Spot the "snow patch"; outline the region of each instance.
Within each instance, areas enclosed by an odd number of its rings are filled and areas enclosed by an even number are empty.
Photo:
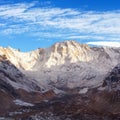
[[[65,92],[56,88],[54,88],[55,95],[56,94],[64,94]]]
[[[35,105],[27,102],[21,101],[23,100],[16,99],[15,101],[14,99],[14,103],[17,105],[24,106],[33,106]]]
[[[80,90],[79,93],[80,94],[84,94],[88,92],[88,88],[84,88]]]

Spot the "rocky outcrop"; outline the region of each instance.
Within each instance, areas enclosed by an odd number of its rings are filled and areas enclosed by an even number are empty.
[[[115,66],[116,67],[112,69],[112,71],[107,74],[103,84],[104,88],[106,85],[110,91],[114,91],[113,90],[115,91],[120,90],[120,64],[119,64]]]

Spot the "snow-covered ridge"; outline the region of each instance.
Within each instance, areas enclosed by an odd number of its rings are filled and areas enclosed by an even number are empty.
[[[34,51],[23,53],[25,52],[21,52],[18,50],[14,49],[10,47],[6,48],[0,47],[0,55],[4,56],[2,55],[6,56],[6,57],[10,62],[11,60],[11,64],[12,62],[16,67],[27,70],[32,68],[39,56],[39,50],[38,49]]]
[[[114,58],[114,62],[116,62],[118,60],[114,57],[118,57],[119,59],[120,48],[115,48],[103,47],[97,48],[99,47],[91,47],[85,44],[79,44],[78,42],[74,41],[63,41],[65,42],[61,42],[57,43],[50,47],[45,49],[39,49],[29,52],[21,52],[10,47],[6,48],[0,47],[0,55],[5,55],[7,59],[11,61],[17,68],[28,70],[38,69],[42,67],[46,68],[50,68],[53,66],[57,66],[62,65],[68,63],[86,62],[90,62],[94,61],[96,62],[100,62],[99,59],[103,58],[102,62],[104,62],[105,59],[109,59],[109,57],[112,61]]]
[[[46,88],[48,88],[48,86],[51,86],[51,83],[58,87],[69,87],[71,88],[81,86],[98,86],[102,81],[107,73],[119,63],[120,59],[120,48],[99,47],[91,47],[87,45],[83,44],[79,44],[78,42],[74,41],[65,41],[63,42],[59,42],[48,48],[44,49],[41,48],[30,52],[24,53],[9,47],[8,48],[4,48],[0,47],[0,55],[4,56],[13,64],[29,77],[35,79],[39,83]]]
[[[26,102],[25,102],[21,100],[18,99],[14,100],[14,102],[16,105],[25,106],[35,106],[33,104]]]
[[[66,42],[57,43],[50,47],[51,48],[43,49],[38,49],[34,51],[28,52],[21,52],[18,50],[14,49],[10,47],[6,48],[0,47],[0,55],[5,55],[7,58],[9,60],[16,66],[19,68],[26,69],[24,70],[29,70],[36,66],[38,67],[36,63],[38,62],[42,64],[41,65],[39,64],[40,68],[42,66],[50,68],[52,66],[64,64],[67,62],[74,63],[80,61],[87,62],[93,59],[91,54],[90,52],[91,50],[89,46],[80,44],[74,41],[64,41]]]

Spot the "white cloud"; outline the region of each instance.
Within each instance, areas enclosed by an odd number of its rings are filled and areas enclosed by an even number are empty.
[[[25,4],[14,4],[10,5],[1,5],[0,8],[0,17],[6,17],[4,18],[12,17],[16,17],[21,15],[25,13],[23,12],[34,5],[35,4],[27,4],[29,5]]]
[[[84,39],[89,40],[93,39],[100,40],[105,40],[105,37],[104,36],[100,36],[90,35],[81,35],[79,36],[71,36],[67,38],[72,39]],[[110,39],[109,38],[109,40],[110,40]]]
[[[108,41],[106,40],[111,41],[120,41],[120,37],[118,36],[110,35],[104,36],[106,35],[91,35],[87,34],[89,35],[82,35],[72,36],[72,35],[67,38],[72,39],[78,39],[91,40],[97,40]]]
[[[26,3],[23,4],[1,5],[0,8],[0,21],[4,21],[4,22],[7,26],[2,29],[0,29],[0,32],[6,34],[10,34],[14,33],[17,34],[25,32],[32,32],[32,34],[41,33],[44,28],[44,32],[47,31],[47,32],[43,34],[43,36],[48,37],[54,37],[54,35],[59,36],[63,36],[64,40],[64,36],[70,39],[74,39],[72,38],[79,39],[92,39],[108,41],[111,40],[115,40],[120,41],[120,15],[120,11],[99,12],[95,12],[91,11],[85,12],[80,10],[70,9],[55,8],[53,7],[48,8],[38,7],[34,7],[35,3],[25,4]],[[51,29],[55,31],[55,32],[50,33]],[[0,23],[0,27],[1,25],[3,23]],[[13,27],[14,23],[16,25]],[[41,36],[42,34],[40,34],[40,38]],[[65,32],[62,31],[67,31]]]
[[[95,42],[87,42],[87,44],[92,45],[98,46],[102,46],[115,47],[120,47],[120,42],[114,42],[102,41],[97,42],[99,41]]]

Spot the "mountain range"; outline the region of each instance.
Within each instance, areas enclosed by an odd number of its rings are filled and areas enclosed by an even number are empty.
[[[101,47],[97,47],[89,46],[85,44],[79,44],[78,42],[70,40],[72,41],[67,41],[56,43],[52,46],[48,48],[39,48],[36,50],[29,52],[21,52],[19,49],[17,50],[10,47],[6,48],[0,47],[0,97],[1,95],[0,104],[0,115],[4,117],[9,117],[15,119],[36,119],[47,120],[67,120],[65,119],[74,120],[114,120],[118,120],[120,117],[120,67],[119,63],[120,59],[120,48]],[[46,113],[45,118],[42,116]]]

